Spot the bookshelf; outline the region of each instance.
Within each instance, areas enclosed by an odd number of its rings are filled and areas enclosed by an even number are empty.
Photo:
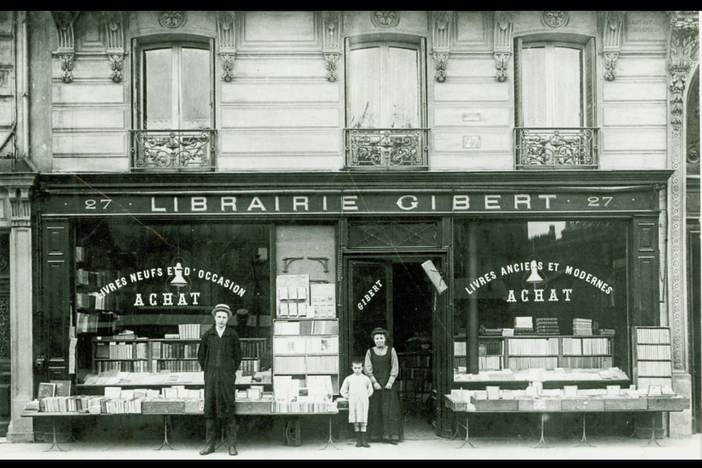
[[[288,376],[305,381],[300,383],[301,388],[309,384],[310,376],[330,376],[334,394],[339,393],[339,324],[337,318],[301,319],[281,318],[274,320],[273,328],[273,342],[272,351],[274,376]]]
[[[672,355],[670,335],[670,329],[666,327],[632,327],[632,346],[633,380],[638,389],[646,389],[655,386],[672,388]]]
[[[397,380],[399,398],[403,403],[406,410],[414,414],[421,414],[424,410],[426,401],[431,397],[432,387],[432,355],[428,352],[397,352],[398,356],[400,368]]]
[[[197,358],[200,338],[122,338],[114,337],[92,337],[92,364],[91,369],[93,374],[99,374],[113,371],[140,374],[157,374],[165,372],[176,373],[202,373]],[[243,371],[244,375],[251,375],[270,367],[270,347],[267,338],[240,338],[243,356],[239,370]],[[271,385],[271,383],[261,383],[253,381],[244,385]]]
[[[613,337],[604,335],[582,336],[523,336],[502,337],[484,336],[479,337],[479,371],[500,370],[504,369],[519,370],[534,368],[543,368],[549,370],[558,368],[601,369],[613,367],[612,341]],[[454,367],[466,366],[466,341],[454,341]]]

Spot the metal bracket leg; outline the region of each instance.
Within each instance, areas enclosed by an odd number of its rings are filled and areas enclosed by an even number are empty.
[[[467,412],[466,415],[466,423],[464,427],[466,430],[466,434],[464,442],[458,449],[462,448],[466,446],[466,444],[470,446],[472,448],[477,448],[470,442],[469,435],[469,416]],[[458,427],[457,430],[458,432]]]
[[[164,448],[166,445],[169,449],[173,450],[176,450],[170,444],[168,440],[168,420],[169,416],[164,416],[164,440],[160,447],[154,450],[160,450]]]
[[[329,418],[329,422],[328,429],[329,427],[328,435],[328,439],[325,446],[319,450],[323,450],[330,446],[337,450],[342,450],[334,444],[334,442],[332,434],[332,417],[330,414]]]
[[[651,415],[652,419],[651,424],[651,437],[649,441],[646,445],[646,446],[650,446],[654,443],[659,447],[664,447],[656,440],[655,435],[656,428],[655,425],[655,417],[656,413],[652,411]]]
[[[60,451],[66,452],[68,449],[61,448],[61,447],[58,442],[56,437],[55,420],[54,421],[52,417],[52,434],[53,440],[52,444],[49,449],[45,450],[45,452],[49,452],[50,451],[55,447]]]
[[[584,412],[583,415],[582,433],[582,437],[581,441],[574,447],[580,447],[578,446],[586,445],[590,447],[594,447],[593,445],[588,442],[586,435],[586,418],[587,416]]]
[[[547,444],[544,437],[544,429],[545,413],[541,413],[540,424],[540,439],[538,443],[534,448],[550,448]]]

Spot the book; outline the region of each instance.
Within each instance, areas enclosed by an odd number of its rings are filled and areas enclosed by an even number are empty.
[[[51,383],[55,383],[56,387],[55,396],[60,397],[67,397],[71,396],[72,381],[68,380],[51,380]]]
[[[56,383],[40,383],[38,388],[37,399],[40,399],[50,397],[54,397],[56,394],[56,387],[57,387]]]

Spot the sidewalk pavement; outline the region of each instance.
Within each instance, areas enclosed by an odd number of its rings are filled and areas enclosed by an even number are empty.
[[[657,439],[662,448],[643,439],[613,437],[587,438],[594,447],[583,446],[575,447],[579,440],[547,439],[548,448],[534,448],[538,441],[534,439],[500,439],[472,438],[475,449],[467,445],[462,448],[463,440],[451,440],[437,438],[405,441],[396,446],[383,443],[373,443],[370,448],[355,448],[355,440],[350,439],[334,443],[338,451],[331,445],[322,450],[327,440],[318,439],[305,441],[301,447],[289,447],[282,445],[281,441],[266,438],[242,439],[238,445],[239,455],[236,459],[441,459],[462,458],[495,459],[702,459],[702,433],[683,439]],[[162,440],[147,440],[139,439],[60,443],[69,451],[61,452],[54,449],[47,453],[51,443],[14,444],[0,438],[0,459],[225,459],[230,458],[225,447],[220,447],[216,453],[203,457],[198,454],[204,443],[194,440],[171,440],[171,444],[176,450],[167,449],[154,450],[161,444]]]

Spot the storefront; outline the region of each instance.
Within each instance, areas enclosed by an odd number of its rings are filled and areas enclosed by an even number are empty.
[[[330,385],[334,393],[350,370],[350,360],[373,346],[369,332],[378,325],[388,329],[400,358],[399,392],[408,415],[435,422],[437,434],[450,435],[452,417],[436,397],[473,382],[468,376],[503,370],[618,369],[632,379],[631,327],[663,325],[659,308],[659,191],[665,186],[670,171],[587,172],[567,171],[552,173],[259,174],[48,175],[40,179],[41,313],[34,324],[34,339],[45,352],[37,382],[70,380],[80,393],[102,393],[107,386],[156,388],[178,383],[197,391],[198,380],[149,381],[149,375],[197,373],[192,343],[212,320],[208,312],[215,303],[226,303],[239,314],[238,329],[245,339],[245,365],[242,369],[242,398],[261,398],[257,390],[280,397],[274,386],[284,377],[309,391]],[[532,352],[508,343],[511,336],[533,338],[532,347],[549,334],[558,342],[554,353]],[[586,328],[585,334],[606,341],[603,349],[563,353]]]

